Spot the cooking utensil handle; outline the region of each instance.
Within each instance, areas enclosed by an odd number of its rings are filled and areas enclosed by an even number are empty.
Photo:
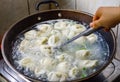
[[[100,27],[96,29],[91,27],[89,29],[83,32],[83,36],[87,36],[90,35],[90,34],[95,32],[103,28],[104,27]]]
[[[58,2],[57,2],[53,0],[44,0],[40,2],[35,5],[35,9],[38,11],[40,6],[43,4],[48,4],[52,3],[57,7],[55,8],[60,9],[59,6]]]

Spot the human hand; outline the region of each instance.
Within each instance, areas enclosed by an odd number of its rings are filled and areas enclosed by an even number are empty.
[[[119,22],[120,24],[120,7],[100,7],[96,12],[94,16],[93,15],[93,20],[90,24],[91,27],[96,28],[100,27],[100,26],[104,27],[105,30],[108,31],[113,27],[115,27]]]

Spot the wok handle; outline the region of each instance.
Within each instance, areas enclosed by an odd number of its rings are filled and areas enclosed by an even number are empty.
[[[57,2],[53,0],[44,0],[40,2],[35,5],[35,9],[38,11],[40,6],[43,4],[48,4],[53,3],[57,9],[60,9],[59,6],[58,2]]]

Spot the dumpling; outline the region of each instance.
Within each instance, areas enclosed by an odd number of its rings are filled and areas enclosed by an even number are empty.
[[[52,31],[53,27],[51,25],[47,24],[40,24],[42,25],[37,25],[36,27],[39,31],[37,33],[38,36],[50,36],[50,32]]]
[[[53,55],[52,52],[51,47],[48,45],[41,45],[40,48],[41,53],[45,56],[49,56],[48,57]]]
[[[84,31],[85,30],[87,29],[82,25],[80,24],[75,24],[70,27],[71,31],[74,31],[76,33],[80,33]]]
[[[80,68],[85,68],[83,67],[88,68],[92,68],[96,66],[97,66],[98,62],[98,60],[82,60],[78,63]]]
[[[49,71],[45,69],[41,69],[43,68],[39,66],[36,68],[35,68],[34,73],[38,78],[41,74],[42,75],[49,73]],[[46,78],[46,77],[45,76],[45,78]]]
[[[25,53],[29,52],[29,49],[27,48],[31,48],[30,43],[28,40],[24,39],[23,42],[22,40],[19,46],[19,49],[18,49],[21,53]]]
[[[60,22],[56,22],[54,25],[54,29],[62,30],[66,28],[67,26],[67,22],[59,21]]]
[[[65,61],[69,61],[69,62],[73,60],[73,57],[67,54],[67,53],[63,53],[60,55],[56,56],[56,57],[59,61],[60,62]]]
[[[32,40],[36,38],[37,34],[38,33],[34,30],[31,30],[27,32],[24,34],[25,39]]]
[[[47,32],[52,30],[52,26],[48,24],[40,24],[42,25],[37,25],[36,28],[42,32]]]
[[[62,35],[66,37],[67,37],[70,31],[69,29],[64,29],[66,30],[62,30]]]
[[[25,46],[28,46],[29,41],[28,41],[24,39],[23,42],[22,40],[19,46],[19,50],[22,51],[23,51]]]
[[[80,37],[74,41],[74,42],[78,44],[83,45],[88,41],[86,37],[84,36],[82,36]]]
[[[25,57],[23,58],[18,62],[20,66],[26,67],[27,68],[31,70],[32,72],[34,70],[36,66],[34,60],[30,57]]]
[[[19,62],[19,64],[25,67],[30,63],[32,62],[31,58],[25,57],[27,58],[22,58]]]
[[[65,58],[64,54],[60,55],[55,57],[60,61],[60,62],[65,60]]]
[[[69,29],[64,29],[66,30],[62,30],[62,34],[63,36],[68,38],[69,39],[75,36],[77,34],[75,32]]]
[[[68,35],[67,34],[68,39],[70,39],[74,37],[76,35],[74,31],[70,31]]]
[[[62,82],[67,80],[68,75],[64,73],[60,72],[50,72],[48,75],[48,80],[50,81],[52,81],[55,82],[53,81],[58,82]]]
[[[56,72],[50,72],[48,75],[48,80],[51,81],[59,81],[60,79],[59,75],[56,74]]]
[[[48,45],[54,47],[58,45],[60,45],[61,41],[61,36],[59,35],[53,35],[49,37],[48,41]]]
[[[97,36],[96,34],[92,34],[88,36],[87,37],[88,41],[91,43],[95,43],[96,42],[98,37]]]
[[[90,55],[90,51],[88,50],[80,50],[76,51],[75,55],[76,53],[76,58],[81,59],[87,59]]]
[[[51,35],[61,35],[61,32],[58,30],[52,30],[51,33]]]
[[[70,63],[69,63],[65,61],[63,62],[62,62],[58,64],[56,69],[58,69],[56,70],[64,73],[67,73],[69,70],[71,66]]]
[[[76,67],[71,68],[69,72],[69,77],[73,78],[71,79],[75,78],[76,78],[76,77],[79,73],[80,69],[79,71],[78,67],[74,66]]]
[[[53,69],[57,62],[55,59],[48,57],[46,57],[40,60],[40,64],[42,67],[42,68],[50,70],[52,70],[52,67]]]
[[[36,51],[40,51],[40,44],[36,42],[37,40],[38,39],[33,40],[29,40],[23,39],[25,40],[21,41],[20,46],[19,44],[18,49],[22,54],[23,52],[23,55],[27,54],[25,55],[29,54],[33,54],[33,56],[35,52],[36,54]]]
[[[40,45],[47,44],[48,38],[49,37],[40,37],[36,39],[35,42],[35,46]]]

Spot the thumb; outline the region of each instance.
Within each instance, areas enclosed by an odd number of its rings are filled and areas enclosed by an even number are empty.
[[[95,29],[96,29],[100,27],[103,27],[101,22],[99,21],[101,20],[97,20],[92,22],[91,21],[90,26]],[[104,26],[104,31],[108,32],[110,29],[111,28],[105,27]]]
[[[100,27],[101,25],[100,20],[96,20],[90,23],[90,25],[91,27],[96,28]]]

